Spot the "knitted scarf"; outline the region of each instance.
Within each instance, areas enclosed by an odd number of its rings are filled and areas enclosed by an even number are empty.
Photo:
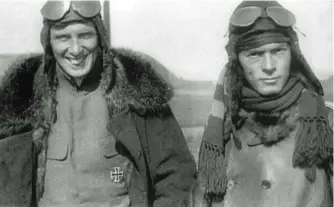
[[[264,97],[260,95],[253,89],[246,86],[242,87],[242,96],[240,102],[240,107],[247,111],[270,112],[280,112],[290,107],[298,98],[303,90],[303,86],[300,81],[296,78],[290,78],[283,89],[282,89],[280,93],[274,96]]]
[[[247,111],[281,112],[288,109],[293,105],[297,104],[299,111],[299,117],[298,119],[300,126],[296,139],[296,143],[292,158],[293,162],[293,167],[305,168],[305,176],[311,180],[315,180],[316,166],[322,165],[332,159],[333,153],[333,131],[328,122],[324,101],[322,97],[305,89],[301,82],[295,78],[291,78],[279,94],[271,97],[262,97],[255,91],[245,86],[242,90],[242,94],[240,106]],[[221,196],[225,194],[227,180],[226,176],[227,153],[231,145],[229,142],[230,138],[237,135],[234,133],[224,136],[224,132],[223,125],[226,114],[226,109],[223,102],[228,97],[223,85],[224,74],[221,73],[216,89],[211,113],[206,126],[204,132],[199,154],[199,160],[198,167],[200,184],[206,189],[206,195]]]

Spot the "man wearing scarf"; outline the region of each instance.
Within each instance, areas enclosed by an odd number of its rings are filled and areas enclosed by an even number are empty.
[[[14,63],[7,71],[0,87],[0,206],[6,206],[101,207],[106,206],[123,207],[134,206],[138,207],[155,206],[187,206],[189,192],[196,175],[196,166],[181,130],[168,104],[173,95],[172,87],[159,74],[159,70],[167,71],[161,64],[147,55],[129,50],[110,48],[107,32],[101,18],[99,1],[47,1],[41,11],[44,18],[41,39],[45,54],[30,57]]]
[[[293,28],[295,21],[294,15],[275,1],[243,1],[235,10],[230,18],[229,35],[229,41],[226,47],[229,60],[219,78],[214,97],[213,108],[203,134],[199,155],[198,172],[198,185],[193,191],[193,198],[194,206],[255,207],[326,207],[332,206],[332,183],[333,131],[328,117],[331,112],[324,102],[323,97],[323,88],[300,51],[297,36]]]

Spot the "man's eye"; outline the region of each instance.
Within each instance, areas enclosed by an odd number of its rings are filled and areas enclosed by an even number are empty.
[[[84,33],[86,34],[82,34],[81,33],[80,38],[84,39],[88,39],[93,37],[95,35],[91,33]]]
[[[284,48],[278,48],[274,50],[273,51],[274,54],[281,53],[287,50]]]
[[[255,58],[260,56],[262,54],[259,52],[252,52],[247,55],[249,58]]]
[[[68,40],[70,38],[68,36],[64,35],[59,35],[61,36],[56,36],[55,40],[56,39],[59,41],[63,41],[63,42]]]

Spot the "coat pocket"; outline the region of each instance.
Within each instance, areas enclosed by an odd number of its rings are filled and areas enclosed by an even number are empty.
[[[116,142],[112,134],[109,134],[109,135],[105,137],[102,143],[102,152],[104,156],[105,159],[110,159],[119,155],[120,156],[119,150],[120,149],[116,149]]]
[[[31,201],[32,189],[32,149],[33,145],[32,136],[32,131],[23,133],[8,137],[0,140],[0,206],[29,206]]]
[[[104,139],[102,143],[103,163],[103,167],[110,170],[114,169],[118,167],[124,169],[124,170],[128,168],[127,166],[131,163],[127,156],[126,149],[119,143],[114,139],[113,134],[112,136],[111,134],[104,138]]]
[[[102,149],[104,158],[103,163],[103,167],[106,171],[108,175],[110,181],[110,186],[114,189],[113,196],[122,195],[128,191],[128,184],[130,180],[132,169],[132,162],[124,155],[122,147],[117,143],[112,135],[108,135],[103,142]]]
[[[48,137],[47,136],[48,141],[47,158],[48,159],[61,161],[66,160],[68,154],[69,136],[70,138],[69,131],[67,134],[65,130],[52,131],[51,129],[51,131]]]

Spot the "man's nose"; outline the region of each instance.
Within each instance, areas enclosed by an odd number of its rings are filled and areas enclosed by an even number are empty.
[[[274,58],[272,54],[268,53],[265,53],[263,58],[262,65],[262,70],[266,73],[270,75],[270,74],[274,73],[274,72],[276,69],[276,63]]]
[[[77,39],[75,39],[71,41],[71,46],[70,44],[69,50],[70,54],[74,56],[74,57],[79,55],[82,51],[82,46]]]

